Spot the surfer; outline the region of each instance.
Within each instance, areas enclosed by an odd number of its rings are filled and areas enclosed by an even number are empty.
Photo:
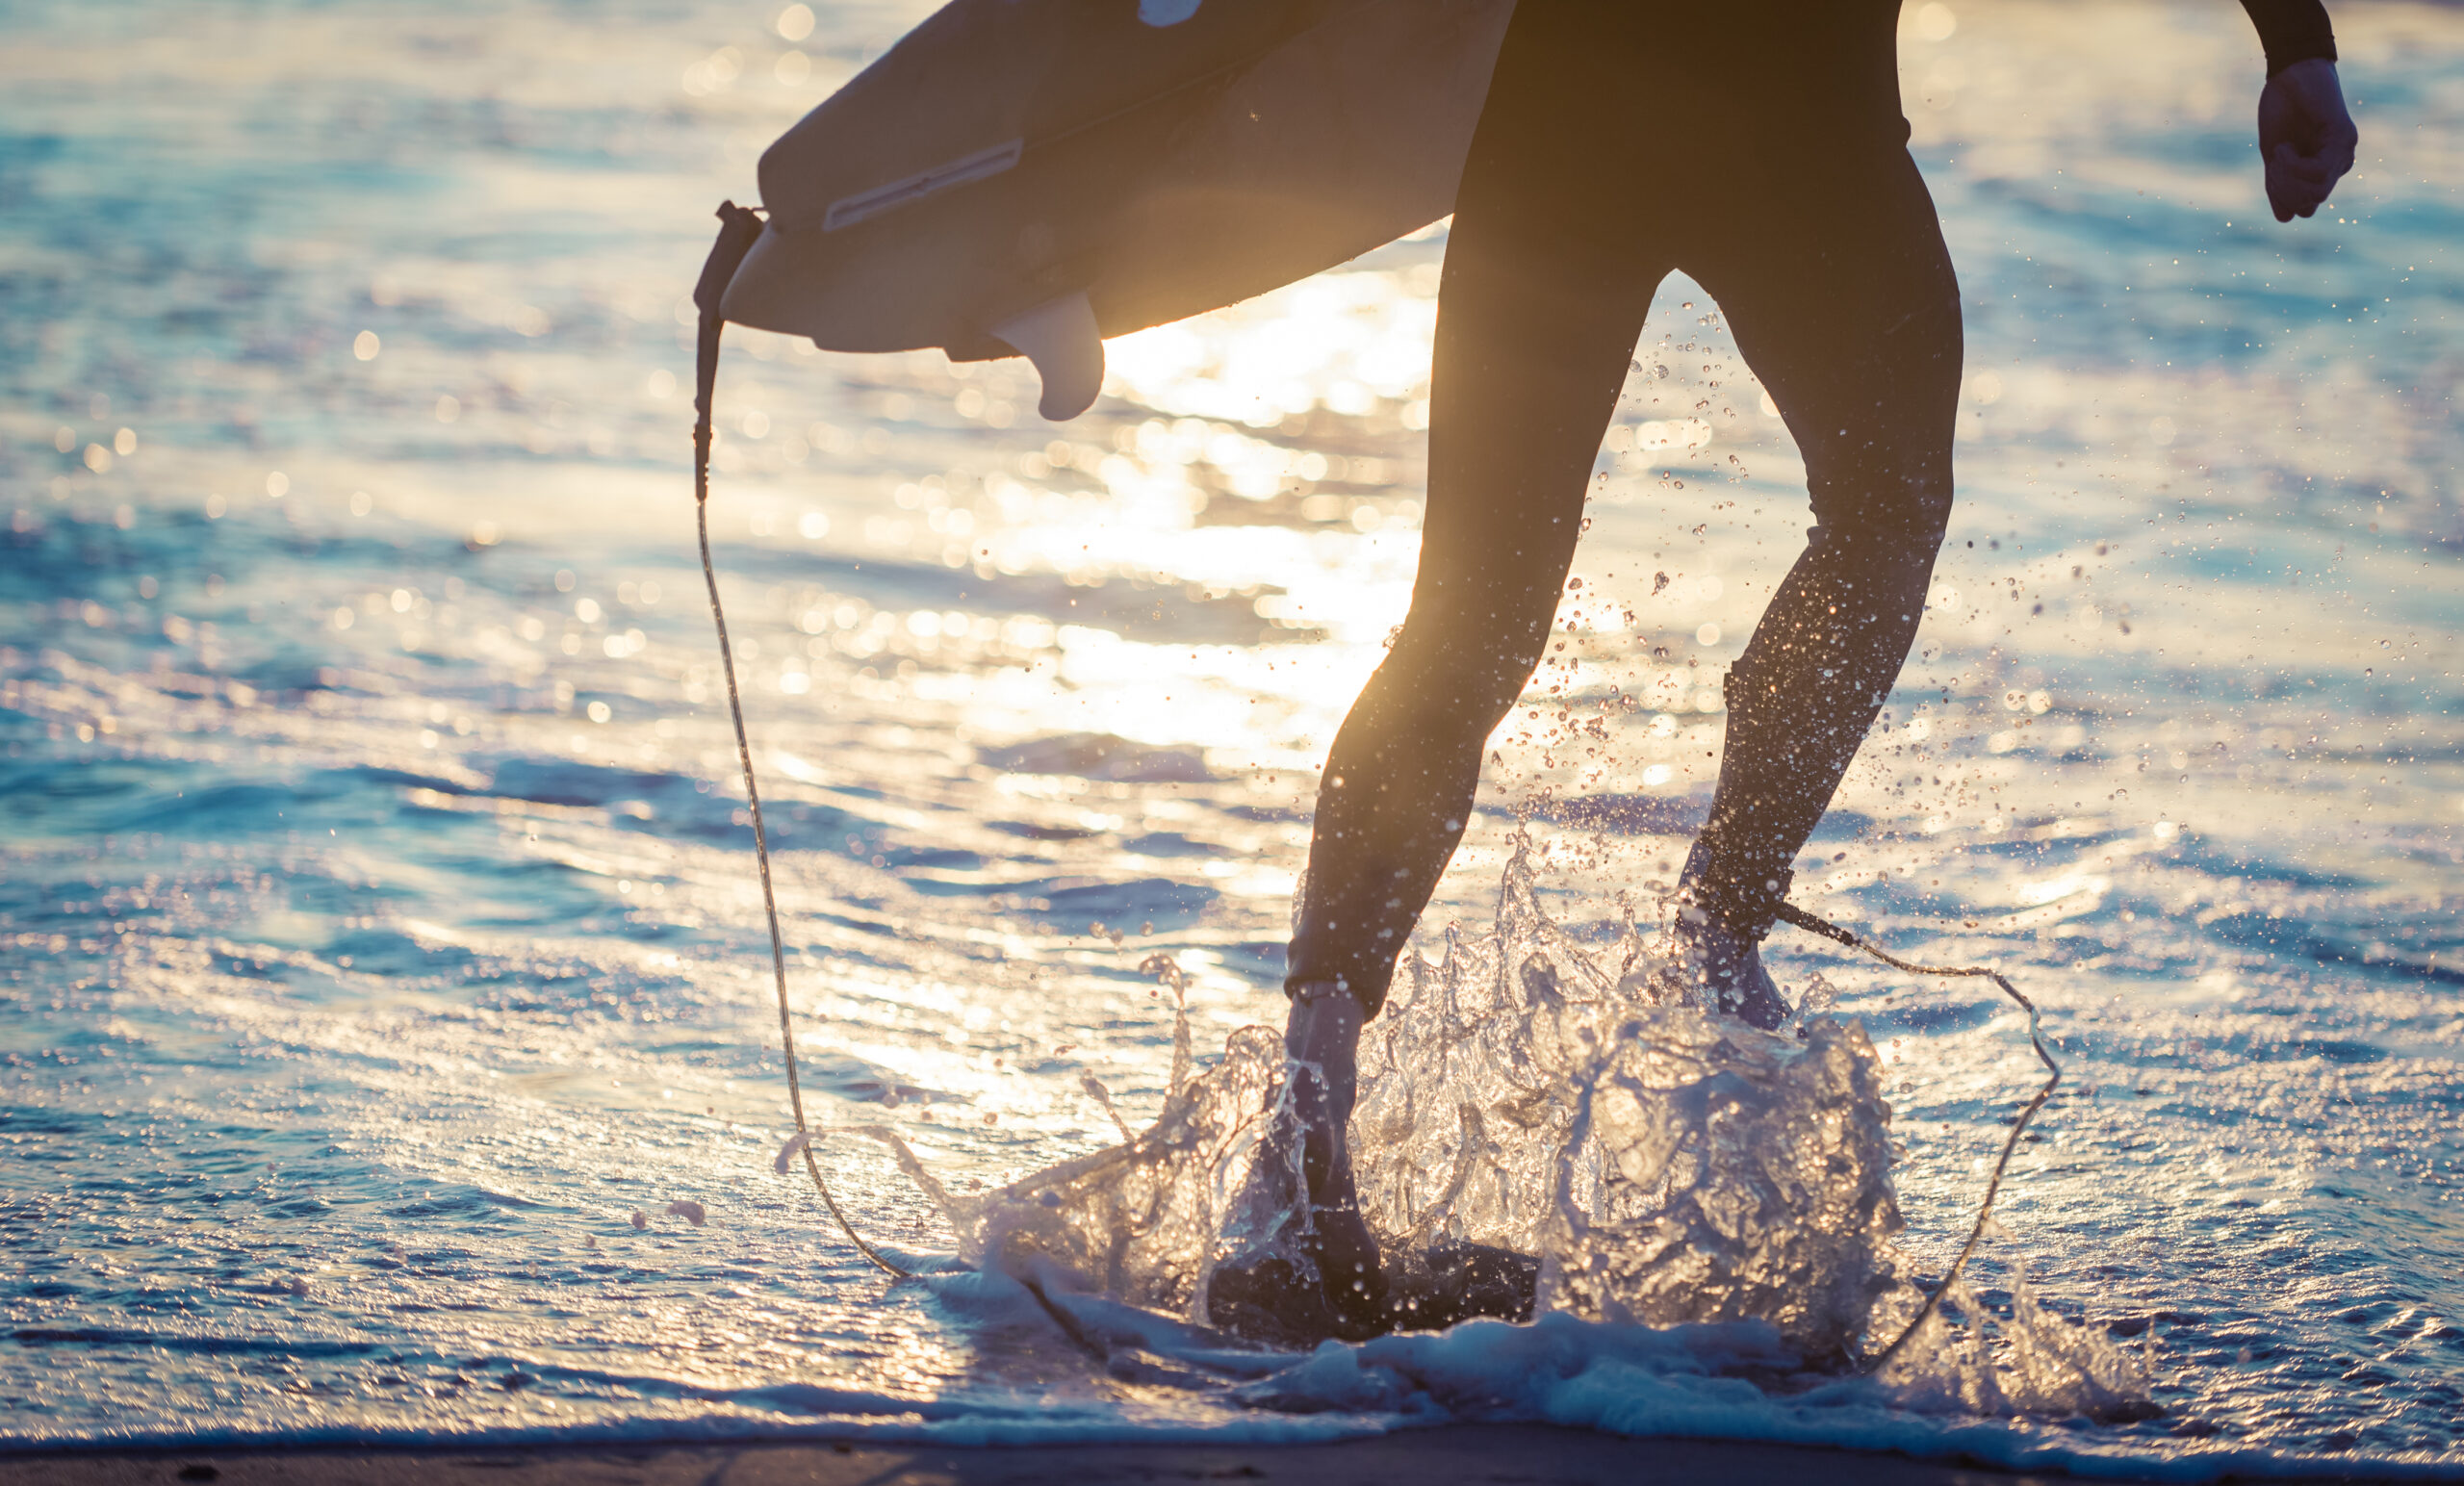
[[[1217,1271],[1213,1311],[1317,1334],[1371,1335],[1392,1324],[1377,1245],[1358,1211],[1346,1143],[1359,1036],[1383,1001],[1396,961],[1468,822],[1486,743],[1539,662],[1577,543],[1593,462],[1621,393],[1647,307],[1667,272],[1686,271],[1711,295],[1804,454],[1815,525],[1725,683],[1729,731],[1707,820],[1683,864],[1665,963],[1702,1002],[1767,1029],[1788,1011],[1758,954],[1801,850],[1890,690],[1912,641],[1952,501],[1952,444],[1964,334],[1957,286],[1930,196],[1912,159],[1897,89],[1896,0],[1769,0],[1734,5],[1621,0],[1521,0],[1503,42],[1459,190],[1441,284],[1423,551],[1406,624],[1341,728],[1323,773],[1305,889],[1288,961],[1290,1093],[1274,1137],[1304,1187],[1288,1231]],[[2356,135],[2340,94],[2332,35],[2320,0],[2244,0],[2268,54],[2258,116],[2267,192],[2278,219],[2311,216],[2352,162]]]

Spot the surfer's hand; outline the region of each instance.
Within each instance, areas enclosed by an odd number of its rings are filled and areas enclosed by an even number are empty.
[[[2264,160],[2266,192],[2277,220],[2311,217],[2354,164],[2357,131],[2343,98],[2334,63],[2313,58],[2287,66],[2267,81],[2257,110],[2258,143]]]

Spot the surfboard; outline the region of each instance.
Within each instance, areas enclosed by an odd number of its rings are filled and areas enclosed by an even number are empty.
[[[940,347],[956,361],[1026,354],[1043,381],[1040,412],[1057,422],[1081,414],[1101,391],[1104,339],[1226,306],[1338,265],[1448,215],[1513,0],[953,0],[781,137],[758,165],[766,224],[724,291],[724,319],[857,353]]]

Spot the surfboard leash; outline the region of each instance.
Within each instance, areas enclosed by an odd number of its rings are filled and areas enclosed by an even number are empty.
[[[692,296],[699,312],[694,439],[697,530],[701,561],[713,616],[755,841],[771,951],[783,1050],[798,1147],[812,1184],[834,1223],[862,1257],[886,1274],[905,1279],[911,1272],[885,1256],[859,1234],[835,1199],[818,1165],[804,1107],[783,955],[783,944],[762,814],[730,637],[713,563],[708,525],[709,470],[713,436],[712,408],[720,346],[725,322],[720,304],[729,282],[763,228],[757,212],[727,201],[717,210],[722,227]]]
[[[1971,1231],[1941,1281],[1898,1336],[1861,1367],[1864,1372],[1878,1371],[1895,1356],[1936,1312],[1960,1276],[1984,1236],[2004,1174],[2028,1125],[2049,1100],[2064,1075],[2042,1039],[2038,1007],[2003,975],[1989,966],[1933,966],[1900,959],[1853,933],[1783,900],[1776,906],[1777,918],[1798,928],[1860,951],[1897,970],[1926,976],[1989,979],[2027,1013],[2031,1045],[2049,1075],[2017,1117],[1992,1168]]]

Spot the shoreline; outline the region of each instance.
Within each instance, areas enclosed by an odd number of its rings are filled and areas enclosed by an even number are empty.
[[[485,1482],[492,1486],[983,1486],[1051,1482],[1104,1486],[1172,1481],[1263,1481],[1303,1486],[1432,1486],[1439,1482],[1533,1486],[1697,1486],[1701,1482],[1841,1486],[2040,1486],[2079,1478],[1805,1446],[1691,1439],[1639,1439],[1535,1424],[1454,1424],[1325,1444],[1136,1444],[964,1447],[818,1441],[471,1447],[167,1448],[70,1449],[0,1456],[0,1480],[31,1486],[137,1486],[218,1480],[256,1486],[399,1486],[437,1480]]]
[[[1827,1486],[2045,1486],[2063,1477],[1800,1446],[1680,1439],[1638,1439],[1543,1425],[1459,1424],[1323,1444],[1199,1444],[957,1447],[817,1441],[550,1446],[535,1448],[376,1447],[98,1448],[0,1456],[0,1479],[25,1486],[129,1486],[220,1481],[258,1486],[407,1486],[414,1481],[465,1480],[498,1486],[1015,1486],[1050,1481],[1101,1486],[1175,1481],[1260,1481],[1300,1486],[1429,1486],[1436,1482],[1535,1486],[1626,1486],[1822,1482]]]

